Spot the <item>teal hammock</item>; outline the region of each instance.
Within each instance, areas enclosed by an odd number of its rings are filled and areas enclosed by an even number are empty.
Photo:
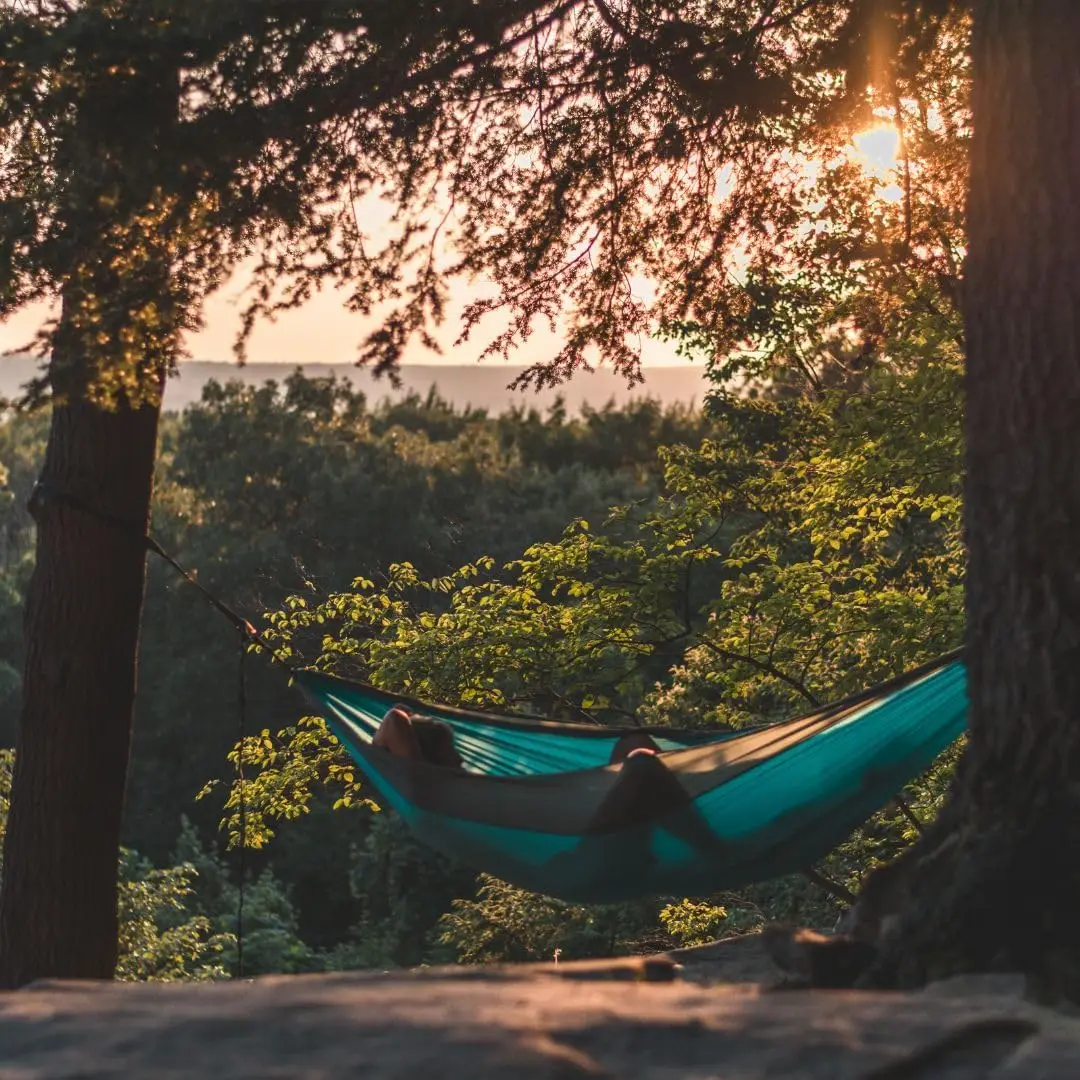
[[[527,889],[573,902],[613,902],[651,895],[700,896],[802,871],[821,859],[934,761],[966,728],[967,695],[964,665],[954,653],[870,691],[782,723],[736,732],[590,726],[435,706],[313,671],[297,672],[296,681],[376,790],[382,804],[393,809],[421,841],[467,865]],[[451,727],[464,771],[394,756],[370,743],[383,716],[398,701]],[[629,731],[648,732],[662,752],[608,764],[615,741]]]

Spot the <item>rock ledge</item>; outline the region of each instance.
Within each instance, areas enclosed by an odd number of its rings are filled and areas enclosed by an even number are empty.
[[[753,984],[718,984],[700,975],[716,946],[656,958],[572,964],[280,977],[219,984],[129,985],[47,982],[0,996],[0,1080],[208,1077],[217,1080],[396,1078],[541,1080],[679,1078],[839,1080],[1073,1079],[1080,1074],[1080,1021],[1021,1001],[1014,981],[971,979],[916,994],[779,990]]]

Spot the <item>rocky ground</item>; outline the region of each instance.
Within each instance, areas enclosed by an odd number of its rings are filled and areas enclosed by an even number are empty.
[[[348,1077],[535,1080],[695,1078],[825,1080],[994,1080],[1080,1077],[1080,1020],[1023,1002],[1018,982],[1007,977],[953,981],[911,995],[777,989],[777,978],[754,937],[652,958],[550,965],[271,978],[207,985],[103,985],[51,982],[0,996],[0,1080],[85,1080],[108,1077],[343,1080]]]

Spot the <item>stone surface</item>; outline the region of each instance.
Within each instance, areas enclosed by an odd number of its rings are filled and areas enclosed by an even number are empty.
[[[757,984],[715,983],[717,973],[762,975],[753,954],[757,943],[748,940],[655,958],[571,964],[268,978],[212,985],[111,985],[51,982],[0,996],[0,1080],[88,1080],[107,1077],[342,1080],[346,1077],[534,1080],[707,1078],[813,1080],[1037,1080],[1080,1076],[1080,1021],[1021,1001],[1015,979],[968,980],[914,994],[769,990]]]

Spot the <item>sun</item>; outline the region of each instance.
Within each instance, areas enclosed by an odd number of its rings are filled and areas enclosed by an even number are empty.
[[[884,174],[892,171],[898,166],[900,155],[900,137],[898,129],[893,124],[878,124],[855,135],[852,140],[857,154],[867,171],[877,174]]]
[[[902,191],[896,180],[902,152],[900,132],[895,125],[888,123],[879,123],[854,135],[852,139],[853,148],[852,157],[863,170],[882,184],[880,196],[887,201],[895,201],[902,197]]]

